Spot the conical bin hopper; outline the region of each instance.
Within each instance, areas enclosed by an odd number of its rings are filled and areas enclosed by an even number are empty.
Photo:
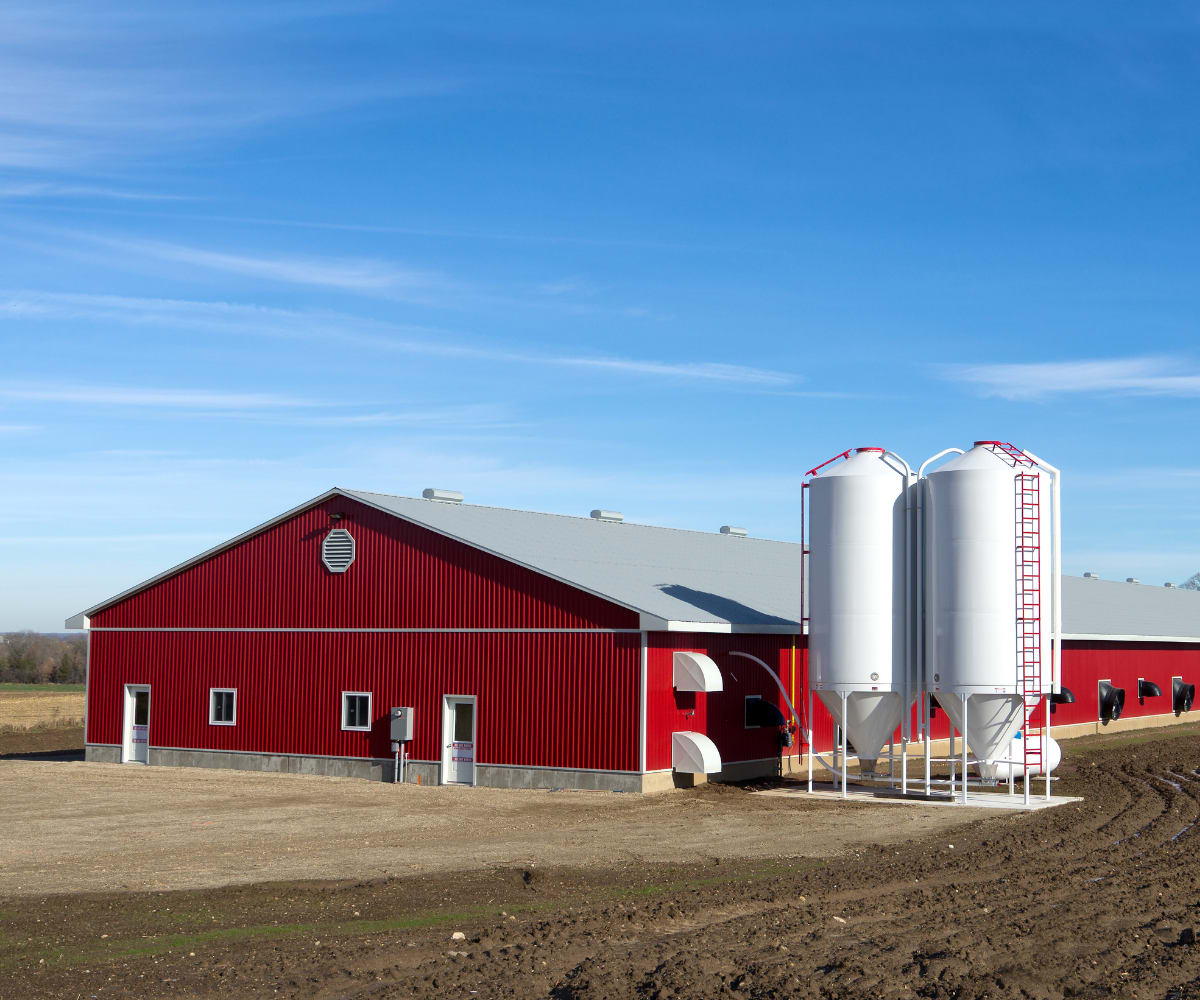
[[[852,692],[847,695],[846,718],[842,718],[842,698],[838,692],[820,691],[818,695],[837,723],[845,729],[848,741],[852,744],[859,759],[860,773],[869,774],[874,772],[876,758],[900,725],[902,710],[902,696],[895,692]]]
[[[1023,700],[1020,695],[1004,694],[972,694],[968,696],[966,719],[964,724],[961,696],[954,693],[940,693],[935,697],[958,733],[965,733],[968,746],[975,759],[984,760],[1001,756],[1023,724]]]

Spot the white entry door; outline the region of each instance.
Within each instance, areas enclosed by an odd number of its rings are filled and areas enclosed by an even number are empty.
[[[148,739],[150,719],[150,686],[126,685],[124,696],[124,716],[122,762],[148,763]]]
[[[442,783],[474,784],[476,729],[476,700],[474,696],[445,696],[443,710],[443,738]]]

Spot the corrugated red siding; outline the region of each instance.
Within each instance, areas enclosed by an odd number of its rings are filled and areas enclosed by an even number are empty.
[[[640,679],[640,634],[621,633],[474,633],[108,632],[93,632],[88,711],[90,742],[118,744],[121,739],[122,691],[127,682],[151,685],[150,746],[359,757],[390,757],[387,712],[392,704],[416,707],[416,738],[410,752],[415,760],[440,760],[441,697],[445,694],[477,695],[477,759],[478,763],[638,771],[638,695]],[[341,691],[372,691],[374,726],[370,733],[340,730]],[[210,687],[237,688],[237,726],[208,725],[208,696]]]
[[[347,498],[334,498],[303,512],[94,615],[95,627],[184,627],[533,628],[638,628],[638,615],[633,611]],[[320,561],[320,545],[332,525],[330,512],[343,512],[341,526],[350,530],[356,540],[356,561],[345,574],[329,573]]]
[[[1098,680],[1106,679],[1127,692],[1122,718],[1168,714],[1171,710],[1171,678],[1178,675],[1200,687],[1200,646],[1177,643],[1131,643],[1087,642],[1071,640],[1064,642],[1062,658],[1062,683],[1072,691],[1077,699],[1074,704],[1060,705],[1052,717],[1052,725],[1063,725],[1098,721]],[[1137,677],[1154,682],[1163,690],[1163,697],[1147,698],[1141,706],[1137,700]]]
[[[678,731],[699,731],[713,740],[725,763],[774,757],[779,749],[777,730],[746,729],[744,723],[745,696],[757,694],[777,705],[787,715],[786,707],[777,687],[758,665],[728,654],[739,650],[759,657],[775,670],[791,694],[792,636],[772,636],[666,632],[650,634],[648,641],[647,700],[647,770],[671,768],[671,735]],[[675,692],[672,682],[672,653],[677,650],[701,652],[711,656],[721,669],[725,690],[712,694]],[[798,709],[803,712],[805,650],[797,637],[795,686]]]

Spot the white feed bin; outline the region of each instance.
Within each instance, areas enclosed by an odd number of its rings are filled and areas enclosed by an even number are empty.
[[[925,514],[925,665],[927,686],[958,731],[964,733],[971,751],[981,760],[1000,756],[1025,721],[1017,667],[1017,579],[1016,476],[1020,473],[1038,476],[1040,503],[1040,623],[1041,677],[1038,698],[1051,691],[1051,477],[1036,467],[1014,465],[985,445],[979,445],[929,474],[923,483]],[[962,695],[968,696],[966,720],[962,710]]]
[[[809,627],[809,665],[812,686],[854,746],[863,769],[869,771],[911,704],[912,683],[905,684],[905,622],[907,611],[906,531],[905,500],[910,481],[907,468],[880,449],[860,449],[851,457],[814,477],[810,482]],[[842,693],[847,693],[846,718],[842,718]]]
[[[1011,777],[1018,780],[1025,775],[1023,735],[1019,733],[1012,738],[1006,760],[984,760],[979,763],[980,776],[985,779],[1007,781]],[[1047,773],[1046,763],[1051,774],[1061,762],[1061,748],[1056,740],[1048,736],[1043,739],[1043,763],[1031,766],[1028,773],[1030,777],[1041,776]]]

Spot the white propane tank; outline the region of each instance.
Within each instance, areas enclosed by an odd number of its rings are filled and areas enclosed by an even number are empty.
[[[913,683],[905,683],[905,621],[907,613],[906,521],[905,504],[910,482],[907,467],[881,449],[859,449],[851,457],[814,477],[810,482],[809,627],[809,665],[812,687],[846,734],[860,760],[860,770],[870,773],[882,747],[889,741],[915,696]],[[846,718],[842,718],[842,692],[847,693]]]
[[[1008,762],[1000,760],[986,760],[979,763],[980,776],[985,779],[1007,781],[1011,770],[1013,778],[1019,780],[1025,773],[1023,762],[1024,745],[1022,733],[1017,733],[1012,739],[1007,756]],[[1061,749],[1057,741],[1048,736],[1043,739],[1043,764],[1030,767],[1028,773],[1030,777],[1045,775],[1048,771],[1044,765],[1048,764],[1049,772],[1053,773],[1061,761]]]
[[[925,659],[926,683],[978,760],[999,757],[1023,723],[1023,704],[1017,666],[1018,603],[1017,474],[1038,476],[1040,573],[1034,576],[1040,596],[1040,624],[1034,622],[1034,645],[1040,649],[1041,677],[1036,701],[1051,690],[1051,575],[1050,516],[1051,478],[1044,471],[1026,464],[1016,467],[986,444],[978,445],[929,474],[923,483],[925,516]],[[963,695],[968,696],[966,719],[963,715]]]

